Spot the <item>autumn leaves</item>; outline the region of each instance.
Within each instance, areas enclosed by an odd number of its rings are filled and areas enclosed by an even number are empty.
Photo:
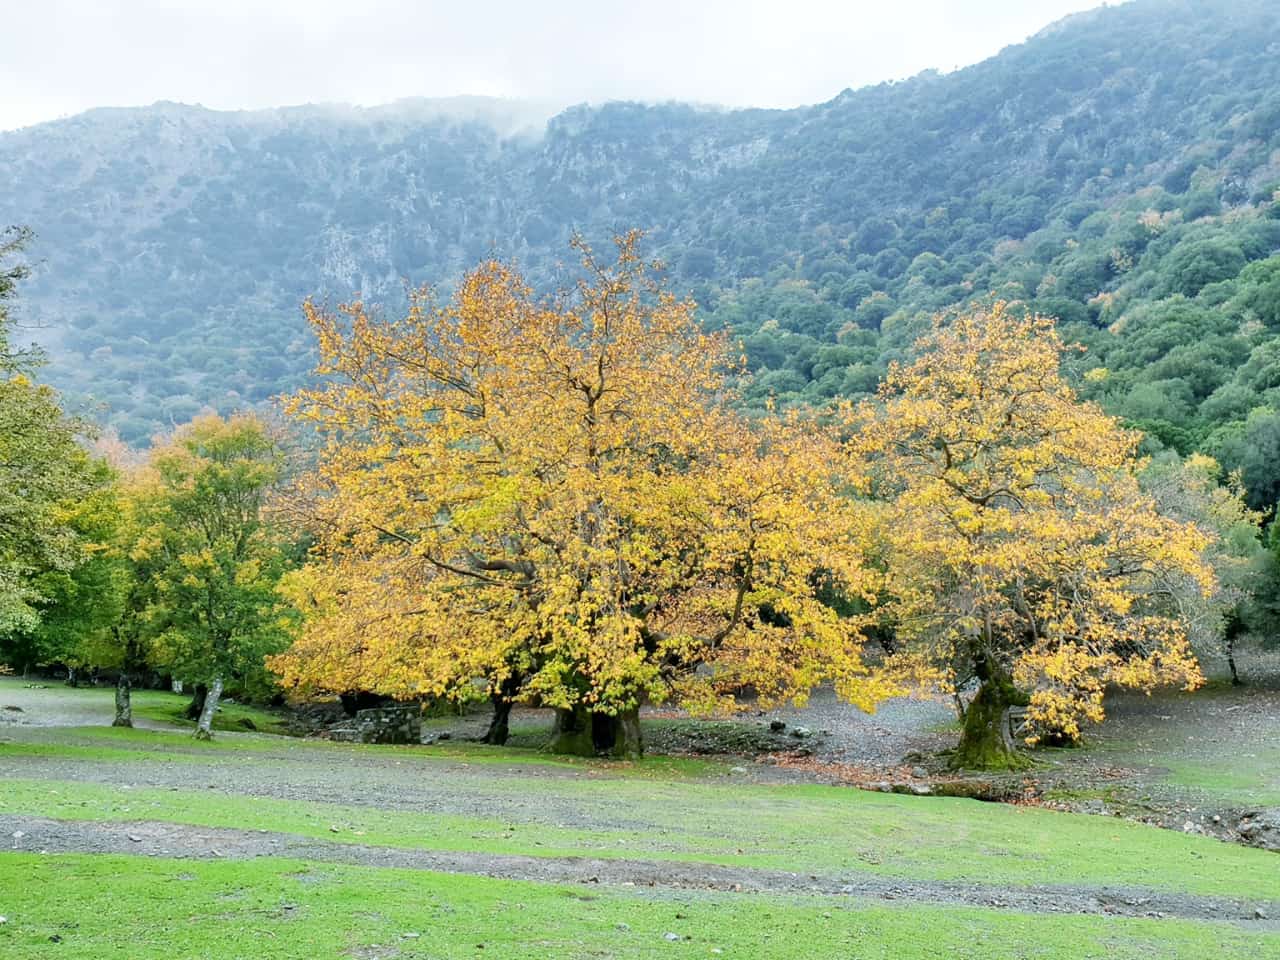
[[[479,692],[556,707],[565,720],[632,715],[640,701],[675,701],[699,713],[730,709],[747,692],[764,704],[799,699],[824,682],[864,709],[922,678],[942,686],[998,674],[1027,690],[1039,721],[1072,733],[1105,683],[1197,682],[1176,605],[1177,591],[1211,585],[1198,532],[1160,517],[1135,486],[1134,439],[1094,408],[1079,403],[1058,372],[1061,346],[1047,321],[1020,318],[1002,307],[952,319],[921,342],[919,360],[892,372],[875,403],[750,420],[734,401],[740,362],[730,338],[701,331],[691,306],[655,286],[633,234],[619,238],[616,263],[602,264],[583,248],[583,282],[553,301],[537,297],[512,269],[489,263],[470,274],[445,306],[421,294],[403,320],[382,321],[356,303],[337,314],[306,307],[321,347],[320,385],[290,399],[287,410],[324,439],[305,499],[315,545],[310,562],[288,585],[307,622],[294,647],[271,663],[288,685],[305,690],[369,689],[401,697],[475,697]],[[868,655],[864,638],[873,625],[893,652]]]

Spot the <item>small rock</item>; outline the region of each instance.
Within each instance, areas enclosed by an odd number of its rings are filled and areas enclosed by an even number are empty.
[[[62,937],[57,934],[49,936],[48,940],[52,943],[58,943],[62,942]]]
[[[892,792],[892,784],[886,781],[875,781],[867,784],[866,787],[869,790],[888,793],[888,792]]]
[[[1221,816],[1217,814],[1212,816],[1212,820],[1215,824],[1221,822]]]
[[[666,932],[663,936],[665,940],[672,942],[676,942],[682,939],[681,935],[673,932]]]
[[[1264,909],[1259,907],[1254,909],[1254,918],[1256,919],[1263,920],[1267,919],[1267,914]]]
[[[769,723],[769,728],[771,731],[776,733],[781,732],[786,729],[786,723],[780,720],[774,720]]]
[[[811,732],[807,727],[797,726],[790,731],[791,736],[798,739],[803,739],[810,736]]]
[[[330,825],[329,830],[332,833],[339,833],[342,829],[336,825]]]
[[[3,916],[0,916],[0,925],[2,925],[8,922],[7,917]]]
[[[926,796],[932,793],[931,787],[927,784],[913,784],[911,787],[912,794],[918,796]]]
[[[138,843],[142,842],[142,837],[134,834],[129,834],[128,839],[132,842]]]
[[[20,830],[12,832],[13,839],[20,839],[24,837],[25,833]]]
[[[746,768],[739,766],[735,766],[730,768],[730,774],[737,775],[744,775],[748,772]]]
[[[20,706],[14,705],[6,705],[2,708],[7,711],[17,712],[19,713],[26,712]]]
[[[401,934],[401,938],[408,940],[419,939],[421,935],[416,932],[406,932]]]
[[[446,741],[451,740],[452,736],[451,732],[447,731],[442,731],[444,732],[439,733],[436,739],[440,741]]]
[[[630,925],[624,922],[620,922],[616,924],[616,929],[620,931],[625,932],[630,931]]]
[[[928,771],[922,766],[915,766],[911,768],[911,776],[918,779],[926,779],[929,775]]]

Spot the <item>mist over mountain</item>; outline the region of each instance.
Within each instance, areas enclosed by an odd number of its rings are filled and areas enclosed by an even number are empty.
[[[611,103],[556,110],[546,105],[475,98],[403,101],[383,107],[307,106],[226,113],[167,102],[136,109],[105,109],[0,135],[0,223],[29,223],[38,235],[21,309],[51,350],[50,380],[134,443],[211,405],[221,411],[260,401],[303,382],[315,358],[298,306],[303,297],[372,299],[397,309],[408,282],[446,285],[481,258],[514,258],[538,284],[553,285],[574,230],[596,245],[629,226],[646,229],[651,251],[668,261],[674,286],[697,297],[708,323],[740,333],[753,371],[748,401],[802,402],[867,392],[937,310],[992,292],[1060,317],[1067,336],[1090,345],[1088,392],[1171,446],[1226,451],[1273,405],[1270,357],[1280,325],[1280,7],[1265,0],[1140,0],[1067,18],[976,67],[841,93],[826,103],[794,110],[726,110],[680,104]]]

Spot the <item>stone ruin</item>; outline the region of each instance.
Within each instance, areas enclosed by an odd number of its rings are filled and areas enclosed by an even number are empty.
[[[350,719],[328,729],[329,738],[336,741],[381,744],[416,744],[421,742],[421,709],[417,703],[384,706],[360,710]]]

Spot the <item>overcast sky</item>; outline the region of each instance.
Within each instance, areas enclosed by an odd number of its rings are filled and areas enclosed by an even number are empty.
[[[730,105],[790,106],[827,100],[845,88],[910,76],[928,67],[949,70],[979,61],[1070,12],[1100,6],[1100,0],[645,0],[621,4],[600,0],[172,0],[0,0],[0,129],[11,129],[100,106],[145,104],[164,99],[227,109],[332,101],[374,105],[407,96],[494,95],[568,103],[622,98],[679,99]]]

